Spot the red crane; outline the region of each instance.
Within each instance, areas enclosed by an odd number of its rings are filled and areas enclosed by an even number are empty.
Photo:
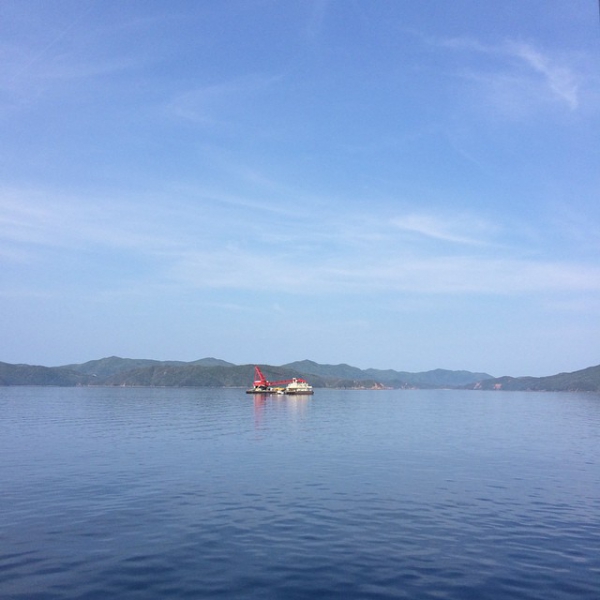
[[[255,378],[253,383],[255,388],[267,388],[280,385],[285,385],[294,381],[305,383],[305,380],[300,378],[276,381],[268,381],[258,366],[255,366]]]

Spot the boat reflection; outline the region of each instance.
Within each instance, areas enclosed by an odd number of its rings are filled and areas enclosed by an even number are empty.
[[[286,415],[293,416],[294,419],[303,417],[311,400],[311,396],[303,395],[265,394],[253,394],[254,419],[256,428],[262,428],[265,424],[268,415],[272,415],[274,421],[279,420]]]

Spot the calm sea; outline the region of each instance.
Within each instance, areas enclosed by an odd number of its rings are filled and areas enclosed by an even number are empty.
[[[579,394],[434,391],[317,391],[311,398],[255,398],[239,390],[186,389],[28,388],[0,388],[0,599],[7,600],[228,598],[233,599],[538,599],[600,599],[600,396]]]

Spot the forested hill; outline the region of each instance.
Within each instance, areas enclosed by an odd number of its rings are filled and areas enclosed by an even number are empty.
[[[49,367],[18,364],[17,365],[0,362],[0,386],[23,385],[68,386],[87,385],[89,378],[85,375],[72,370],[64,369],[57,367],[53,368]]]
[[[0,363],[0,386],[23,385],[58,386],[145,386],[168,387],[250,387],[254,378],[254,365],[238,365],[214,358],[206,358],[190,362],[122,358],[113,356],[84,363],[53,367]],[[307,379],[314,388],[366,389],[383,387],[401,389],[455,388],[488,390],[583,391],[600,392],[600,365],[571,373],[562,373],[547,377],[508,377],[494,378],[488,374],[439,369],[416,373],[392,370],[362,369],[345,364],[335,365],[321,364],[308,360],[278,366],[260,365],[266,377],[272,381],[290,379],[294,377]]]
[[[122,358],[113,356],[80,364],[71,364],[58,367],[0,364],[0,385],[51,385],[62,386],[85,385],[191,387],[250,387],[254,378],[254,365],[237,365],[215,358],[206,358],[191,362]],[[446,370],[440,369],[419,373],[371,369],[364,370],[348,365],[322,365],[312,361],[306,360],[281,366],[261,365],[264,374],[270,381],[285,380],[295,377],[307,379],[314,387],[349,388],[419,388],[460,387],[490,378],[489,374]]]
[[[581,370],[544,377],[522,377],[514,378],[509,376],[484,380],[467,386],[472,389],[515,391],[567,391],[600,392],[600,365]]]
[[[354,380],[358,381],[369,380],[380,382],[391,387],[404,387],[408,386],[421,387],[459,387],[490,378],[488,373],[476,373],[462,370],[458,371],[439,369],[414,373],[404,371],[369,369],[364,370],[345,364],[335,365],[319,364],[309,360],[289,363],[284,366],[312,376],[316,375],[328,379]]]

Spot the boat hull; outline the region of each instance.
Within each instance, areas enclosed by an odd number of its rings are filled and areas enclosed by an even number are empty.
[[[261,395],[313,395],[314,393],[313,389],[305,390],[297,390],[277,389],[273,389],[254,388],[246,390],[246,394]]]

